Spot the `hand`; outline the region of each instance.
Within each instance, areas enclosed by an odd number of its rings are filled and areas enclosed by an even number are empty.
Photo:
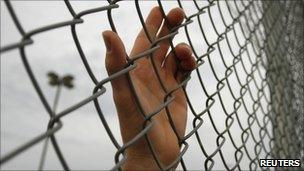
[[[164,84],[165,88],[169,91],[177,87],[196,66],[195,60],[192,56],[192,51],[190,47],[184,43],[178,44],[175,48],[176,56],[171,52],[166,56],[168,50],[170,46],[167,39],[157,43],[160,47],[153,55],[157,69]],[[144,118],[136,104],[135,99],[128,81],[127,75],[123,75],[111,81],[114,101],[117,109],[123,143],[126,143],[136,136],[143,128]],[[146,115],[155,111],[164,101],[165,94],[153,69],[150,57],[145,57],[136,61],[137,67],[129,73],[142,107]],[[156,153],[164,167],[172,163],[177,157],[180,151],[180,147],[176,135],[170,125],[165,109],[163,109],[152,118],[154,124],[148,134]],[[142,137],[126,150],[127,159],[123,167],[124,170],[159,170],[159,168],[154,160],[145,138]],[[106,66],[109,76],[125,67],[127,62],[125,49],[123,43],[116,33],[109,31],[104,31],[103,36],[107,48],[106,59]],[[171,95],[175,97],[168,107],[179,137],[182,138],[185,133],[187,114],[187,108],[186,97],[181,87]],[[162,24],[163,18],[161,13],[159,7],[154,7],[148,16],[145,23],[148,31],[153,40],[155,40],[169,34],[168,23]],[[144,51],[150,48],[151,44],[142,28],[135,41],[134,46],[130,55],[131,57]],[[170,26],[175,27],[183,23],[184,15],[183,9],[175,8],[170,11],[167,16]]]

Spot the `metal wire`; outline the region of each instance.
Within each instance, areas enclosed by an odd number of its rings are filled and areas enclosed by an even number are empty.
[[[55,133],[60,130],[63,124],[60,119],[88,103],[94,103],[97,112],[106,131],[117,151],[114,157],[116,163],[111,170],[120,170],[126,159],[124,151],[144,136],[147,141],[151,152],[160,170],[171,170],[180,162],[182,169],[187,170],[187,166],[183,157],[187,152],[189,145],[187,140],[194,135],[205,160],[202,169],[213,170],[214,165],[219,162],[224,165],[225,170],[269,170],[269,168],[260,168],[258,163],[260,158],[287,158],[300,159],[304,169],[304,115],[303,111],[304,103],[303,83],[304,83],[303,35],[304,16],[303,11],[304,1],[240,1],[232,0],[218,1],[208,0],[202,5],[196,0],[189,2],[194,4],[197,10],[185,17],[185,22],[175,29],[171,27],[169,34],[157,40],[152,40],[145,25],[138,0],[134,3],[143,28],[151,44],[151,48],[129,59],[128,63],[125,68],[102,80],[98,80],[92,71],[77,35],[76,26],[84,22],[83,16],[101,12],[107,12],[108,21],[113,31],[117,31],[112,15],[112,11],[119,7],[120,0],[108,0],[108,5],[76,13],[69,1],[64,1],[67,8],[72,16],[71,20],[55,23],[29,31],[24,30],[10,2],[6,0],[5,4],[19,32],[22,36],[21,41],[1,47],[1,53],[13,50],[19,50],[24,66],[33,85],[45,109],[50,117],[47,131],[1,157],[1,165],[45,139],[50,139],[59,160],[64,170],[70,170],[69,165],[64,158],[64,150],[60,149]],[[95,87],[91,96],[70,107],[55,113],[46,99],[28,61],[28,56],[25,51],[28,45],[35,43],[32,39],[33,36],[60,27],[70,27],[73,38],[81,59]],[[196,111],[189,93],[190,90],[186,89],[187,81],[192,80],[190,76],[173,90],[167,91],[154,63],[153,54],[159,47],[158,43],[165,39],[169,40],[171,48],[174,52],[173,37],[178,34],[184,28],[188,43],[192,49],[198,64],[194,73],[206,99],[202,104],[203,111]],[[136,104],[145,120],[141,132],[128,142],[120,145],[115,138],[102,112],[103,107],[99,103],[97,99],[105,93],[106,89],[103,85],[124,74],[127,75]],[[161,105],[151,113],[145,113],[129,73],[137,67],[136,61],[144,57],[149,57],[160,84],[166,95]],[[154,148],[147,134],[155,122],[151,119],[165,108],[169,122],[177,137],[182,148],[178,157],[169,166],[164,166],[155,152]],[[172,93],[180,89],[184,91],[190,111],[193,116],[192,129],[182,139],[178,136],[175,126],[171,118],[172,114],[168,107],[175,97]],[[210,152],[207,145],[202,142],[203,136],[199,131],[204,123],[203,117],[210,119],[213,129],[217,133],[216,148]],[[200,54],[188,28],[196,21],[203,37],[201,41],[206,43],[208,47],[206,53]],[[204,65],[209,65],[212,77],[218,82],[210,86],[217,87],[215,91],[208,90],[202,78],[208,76],[199,69]],[[215,103],[219,103],[225,116],[224,130],[218,128],[215,123],[215,115],[212,111]],[[234,164],[228,164],[223,152],[226,141],[232,142],[234,153]],[[242,132],[238,135],[242,143],[236,143],[231,128],[235,124]],[[225,69],[223,77],[215,68],[215,60],[223,63]],[[206,28],[210,28],[216,33],[216,40],[211,42]],[[223,90],[228,88],[233,101],[225,101]],[[163,6],[164,1],[157,0],[165,21],[168,21]],[[214,20],[221,20],[225,28],[218,28]],[[223,12],[224,7],[232,19],[229,22]],[[208,17],[211,23],[206,26],[203,17]],[[184,8],[182,0],[176,0],[180,8]],[[229,53],[234,58],[229,61],[224,53]],[[242,164],[246,158],[250,161],[245,168]],[[233,111],[228,110],[228,105],[233,105]],[[249,139],[253,139],[254,145],[249,145]],[[228,48],[228,52],[223,49],[224,43]],[[233,90],[235,86],[240,87],[238,91]],[[219,14],[219,18],[215,19],[215,13]],[[241,111],[241,108],[245,111],[245,117]],[[214,155],[221,156],[216,160]],[[240,76],[245,73],[245,79]],[[297,170],[302,168],[287,168]],[[237,80],[231,81],[233,76]],[[249,152],[253,150],[254,154]]]

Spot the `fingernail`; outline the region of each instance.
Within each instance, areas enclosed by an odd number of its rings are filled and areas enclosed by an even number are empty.
[[[112,44],[111,46],[111,40],[109,36],[104,32],[102,34],[105,44],[106,48],[106,50],[108,53],[111,52],[111,48]]]
[[[192,49],[189,45],[185,44],[182,44],[183,47],[187,49],[188,55],[191,56],[193,52],[192,53]]]

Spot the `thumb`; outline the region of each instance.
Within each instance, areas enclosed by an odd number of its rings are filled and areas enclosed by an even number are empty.
[[[125,49],[123,43],[117,34],[111,31],[105,31],[102,33],[106,48],[106,57],[105,61],[106,67],[107,70],[109,75],[111,75],[120,70],[123,68],[127,61],[126,60],[126,54]]]
[[[106,54],[105,62],[107,71],[109,76],[123,69],[125,66],[127,62],[125,49],[123,43],[117,34],[111,31],[104,31],[102,34],[107,49]],[[120,76],[115,79],[111,80],[112,88],[113,86],[113,91],[120,91],[128,87],[128,83],[126,75],[125,74]]]

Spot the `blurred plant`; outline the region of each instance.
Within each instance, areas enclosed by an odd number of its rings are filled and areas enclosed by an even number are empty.
[[[55,73],[53,72],[48,72],[48,74],[47,74],[49,78],[49,84],[52,86],[60,86],[62,84],[68,88],[69,89],[71,89],[75,86],[72,83],[72,82],[74,78],[72,75],[66,75],[61,78]]]
[[[53,104],[53,108],[52,109],[55,114],[57,107],[57,105],[59,100],[61,89],[63,86],[69,89],[75,88],[74,87],[73,82],[74,78],[73,76],[69,74],[62,77],[60,77],[54,72],[51,71],[47,73],[47,75],[49,78],[49,85],[55,87],[57,87],[56,93]],[[49,138],[46,138],[41,155],[40,159],[39,166],[38,170],[43,170],[44,165],[46,157]]]

